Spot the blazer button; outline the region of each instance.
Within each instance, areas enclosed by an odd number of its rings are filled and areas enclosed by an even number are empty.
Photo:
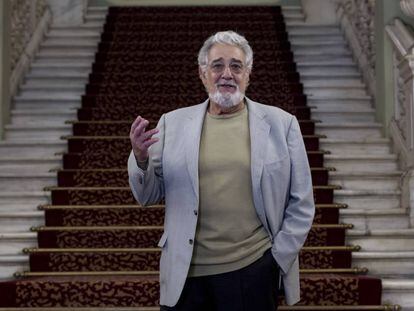
[[[189,239],[189,244],[192,245],[193,243],[193,239]]]
[[[197,217],[198,214],[197,210],[194,210],[194,215],[196,215]]]

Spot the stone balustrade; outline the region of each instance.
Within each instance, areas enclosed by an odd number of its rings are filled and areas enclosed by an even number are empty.
[[[395,151],[399,153],[400,165],[405,172],[402,179],[403,201],[403,206],[408,206],[411,210],[411,223],[414,224],[414,34],[404,24],[401,20],[395,19],[394,24],[386,26],[386,31],[393,47],[394,103],[394,115],[390,123],[390,132],[393,139],[394,147]]]

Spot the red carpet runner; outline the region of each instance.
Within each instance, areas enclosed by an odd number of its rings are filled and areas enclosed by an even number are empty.
[[[158,305],[158,262],[161,251],[155,247],[162,232],[164,210],[162,205],[142,209],[135,202],[129,189],[126,167],[127,158],[130,151],[129,132],[131,123],[138,114],[150,119],[153,127],[162,113],[177,108],[202,102],[207,96],[198,77],[197,53],[205,39],[214,32],[231,29],[244,34],[254,49],[254,67],[247,95],[252,99],[270,105],[278,106],[298,116],[304,136],[312,171],[317,212],[312,230],[300,255],[302,300],[299,305],[330,306],[380,305],[381,301],[381,280],[360,275],[351,268],[351,252],[358,248],[345,246],[345,230],[351,226],[338,224],[339,208],[347,207],[333,202],[334,186],[329,186],[328,169],[323,167],[323,152],[318,149],[319,136],[314,135],[314,126],[293,57],[280,7],[147,7],[123,8],[111,7],[99,47],[77,120],[73,125],[74,136],[68,137],[68,153],[64,155],[64,168],[58,172],[58,187],[52,188],[52,205],[44,207],[47,227],[37,228],[39,248],[29,250],[31,274],[16,280],[0,283],[1,298],[0,307],[149,307]]]

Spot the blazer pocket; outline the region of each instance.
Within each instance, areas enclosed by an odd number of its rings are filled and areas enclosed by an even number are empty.
[[[166,244],[168,234],[167,233],[165,230],[159,241],[157,245],[157,246],[162,248],[163,246],[164,248],[165,242]]]

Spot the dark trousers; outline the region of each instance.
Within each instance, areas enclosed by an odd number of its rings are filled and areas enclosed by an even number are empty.
[[[250,265],[235,271],[214,275],[187,278],[183,291],[177,304],[173,307],[161,306],[160,311],[254,311],[258,310],[263,311],[277,311],[277,305],[279,274],[279,268],[269,249],[264,254],[262,257]]]

